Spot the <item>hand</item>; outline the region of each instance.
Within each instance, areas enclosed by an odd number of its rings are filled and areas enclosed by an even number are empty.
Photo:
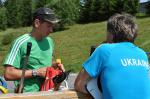
[[[52,65],[56,70],[57,68],[63,71],[64,73],[65,70],[64,65],[60,63],[57,63],[53,61]]]
[[[38,76],[45,77],[46,73],[46,71],[47,67],[45,67],[37,69],[38,75]]]
[[[64,65],[59,63],[59,64],[56,65],[64,72],[65,70]]]

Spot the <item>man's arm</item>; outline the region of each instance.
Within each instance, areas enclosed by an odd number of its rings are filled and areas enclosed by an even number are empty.
[[[4,78],[7,80],[17,80],[21,78],[22,74],[22,70],[20,69],[18,69],[10,65],[5,65],[5,66]],[[44,68],[38,68],[37,71],[37,76],[45,77],[47,67],[42,67]],[[32,72],[32,70],[26,70],[25,73],[25,78],[29,78],[33,77]],[[54,66],[58,65],[60,68],[61,69],[64,71],[65,71],[63,64],[59,64],[53,63],[52,66]]]
[[[88,74],[84,68],[83,68],[78,75],[75,81],[75,82],[74,86],[76,91],[82,92],[86,94],[88,94],[88,93],[85,87],[89,78],[90,78],[89,74]]]
[[[5,65],[4,79],[5,78],[7,80],[17,80],[21,78],[22,74],[22,70],[16,68],[10,65]],[[37,76],[40,76],[45,77],[46,72],[46,68],[48,67],[45,67],[37,69]],[[33,77],[32,74],[32,70],[26,70],[25,73],[25,78],[29,78]]]
[[[16,68],[10,65],[5,65],[4,79],[5,78],[7,80],[15,80],[20,79],[22,74],[22,70]],[[32,70],[26,70],[25,74],[25,78],[29,78],[32,77]]]

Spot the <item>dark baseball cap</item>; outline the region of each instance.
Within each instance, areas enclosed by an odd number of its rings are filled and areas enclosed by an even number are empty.
[[[47,21],[54,24],[59,22],[60,20],[57,18],[56,17],[54,12],[52,12],[54,11],[50,9],[45,7],[41,7],[37,9],[33,14],[33,19],[39,18],[45,21]]]

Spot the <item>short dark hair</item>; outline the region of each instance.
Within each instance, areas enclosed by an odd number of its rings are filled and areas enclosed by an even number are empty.
[[[127,14],[116,14],[112,16],[111,16],[108,21],[107,24],[107,32],[113,35],[113,42],[121,42],[125,41],[134,42],[135,39],[137,35],[137,24],[135,22],[135,17],[131,16],[133,15]]]

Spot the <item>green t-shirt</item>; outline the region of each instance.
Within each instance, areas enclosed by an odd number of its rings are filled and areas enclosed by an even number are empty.
[[[54,45],[52,39],[49,37],[43,38],[42,40],[38,41],[33,38],[30,34],[24,34],[16,39],[12,44],[11,48],[8,54],[5,59],[4,64],[5,65],[7,64],[15,67],[16,68],[21,69],[23,67],[24,63],[25,55],[26,55],[27,43],[29,42],[33,43],[32,44],[31,50],[27,65],[27,69],[35,69],[47,66],[51,66],[52,64],[52,56]],[[31,78],[25,79],[24,84],[24,92],[32,92],[39,91],[40,89],[41,83],[43,82],[44,78],[40,77],[33,77]],[[19,82],[19,79],[18,81],[15,81],[15,82],[16,87]]]

